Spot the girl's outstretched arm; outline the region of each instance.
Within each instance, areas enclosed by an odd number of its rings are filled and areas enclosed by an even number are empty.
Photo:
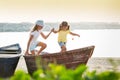
[[[58,31],[54,30],[54,27],[53,29],[53,33],[58,33]]]
[[[71,35],[80,37],[80,35],[72,32],[70,32]]]
[[[43,38],[46,39],[50,36],[49,35],[53,32],[53,30],[52,28],[48,35],[44,35],[44,33],[40,32],[42,33],[40,33]]]

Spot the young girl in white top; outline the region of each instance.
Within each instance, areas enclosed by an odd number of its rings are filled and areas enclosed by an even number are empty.
[[[42,20],[38,20],[36,23],[36,24],[32,30],[30,34],[30,38],[29,38],[27,46],[27,51],[26,49],[25,55],[28,55],[29,53],[29,49],[33,56],[34,54],[35,56],[35,49],[38,45],[39,46],[41,47],[37,54],[39,55],[41,52],[42,51],[46,48],[47,45],[45,43],[38,41],[37,42],[37,38],[38,38],[40,34],[44,39],[47,39],[50,34],[51,34],[52,30],[50,31],[48,35],[44,35],[42,31],[41,33],[41,30],[44,26],[44,22]]]

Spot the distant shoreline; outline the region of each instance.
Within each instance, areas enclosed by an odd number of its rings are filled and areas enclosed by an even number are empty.
[[[76,22],[72,23],[69,23],[71,27],[70,29],[73,30],[79,29],[77,30],[81,29],[83,30],[87,30],[92,29],[90,30],[94,29],[92,30],[97,29],[120,29],[120,23],[118,22],[109,22],[111,23],[105,22]],[[26,32],[31,30],[34,25],[35,24],[27,22],[23,22],[21,23],[0,23],[0,32],[12,32],[10,31],[15,32]],[[58,29],[59,25],[60,24],[56,22],[54,23],[45,23],[46,26],[43,28],[43,31],[48,31],[52,28]]]

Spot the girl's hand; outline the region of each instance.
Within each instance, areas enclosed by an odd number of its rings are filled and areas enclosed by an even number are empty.
[[[78,35],[77,33],[76,36],[80,37],[79,33]]]
[[[79,33],[77,36],[80,37]]]
[[[52,27],[51,32],[54,32],[54,28],[53,29]]]

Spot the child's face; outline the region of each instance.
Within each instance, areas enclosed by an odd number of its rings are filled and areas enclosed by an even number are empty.
[[[67,30],[68,28],[68,26],[63,26],[62,28],[63,30]]]
[[[38,26],[37,29],[40,30],[44,27],[37,25]]]

